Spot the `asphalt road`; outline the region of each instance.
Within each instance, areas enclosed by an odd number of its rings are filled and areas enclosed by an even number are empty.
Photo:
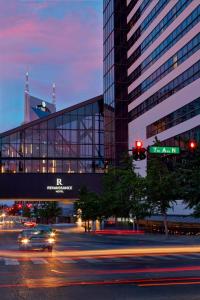
[[[25,299],[32,300],[55,299],[64,300],[73,299],[118,300],[134,299],[145,300],[163,300],[167,299],[174,300],[200,300],[200,254],[190,242],[189,248],[182,246],[180,241],[159,241],[159,239],[151,240],[140,238],[123,238],[115,236],[99,236],[81,233],[72,232],[58,232],[57,243],[52,253],[36,251],[19,251],[16,242],[18,233],[14,228],[9,231],[0,231],[0,300],[17,300]],[[158,253],[152,252],[156,249],[160,249]],[[139,251],[145,250],[144,254]],[[137,249],[137,253],[132,253]],[[196,251],[189,251],[192,249]]]

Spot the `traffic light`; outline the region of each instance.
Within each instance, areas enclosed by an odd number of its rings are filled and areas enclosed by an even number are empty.
[[[30,204],[29,202],[26,206],[28,206],[26,207],[30,209],[32,206],[31,202]]]
[[[132,152],[133,160],[137,160],[136,161],[140,160],[144,160],[146,157],[146,149],[142,147],[143,145],[144,144],[140,141],[136,141],[135,144],[135,146],[136,147],[132,148]]]
[[[189,144],[189,149],[190,151],[194,151],[197,147],[197,143],[194,141],[190,141]]]

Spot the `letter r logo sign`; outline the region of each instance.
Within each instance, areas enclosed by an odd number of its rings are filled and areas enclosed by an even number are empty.
[[[58,186],[62,185],[60,186],[64,185],[62,183],[62,179],[58,178],[57,179],[57,186]]]

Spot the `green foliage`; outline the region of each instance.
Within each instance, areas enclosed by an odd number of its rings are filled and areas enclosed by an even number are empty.
[[[55,222],[56,218],[60,216],[62,212],[62,209],[59,207],[57,202],[55,201],[50,201],[45,203],[37,210],[37,214],[40,219],[45,221],[47,223],[51,222]]]
[[[193,152],[185,151],[183,157],[178,160],[176,166],[178,174],[179,182],[179,183],[181,187],[181,198],[184,199],[184,200],[188,207],[194,210],[194,216],[196,217],[200,217],[200,151],[199,147]]]
[[[75,209],[76,211],[81,210],[81,214],[83,222],[84,221],[91,220],[95,220],[101,218],[101,213],[102,205],[99,196],[93,192],[89,192],[86,187],[82,187],[80,191],[80,195],[79,199],[75,202]]]

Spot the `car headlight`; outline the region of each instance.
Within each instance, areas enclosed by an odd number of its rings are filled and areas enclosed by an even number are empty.
[[[50,235],[52,237],[56,236],[55,235],[55,232],[51,232]]]
[[[54,238],[50,238],[46,241],[48,241],[48,243],[52,244],[53,242],[54,244],[55,240]]]
[[[29,239],[27,238],[23,238],[21,241],[21,243],[26,244],[28,244],[29,243]]]

